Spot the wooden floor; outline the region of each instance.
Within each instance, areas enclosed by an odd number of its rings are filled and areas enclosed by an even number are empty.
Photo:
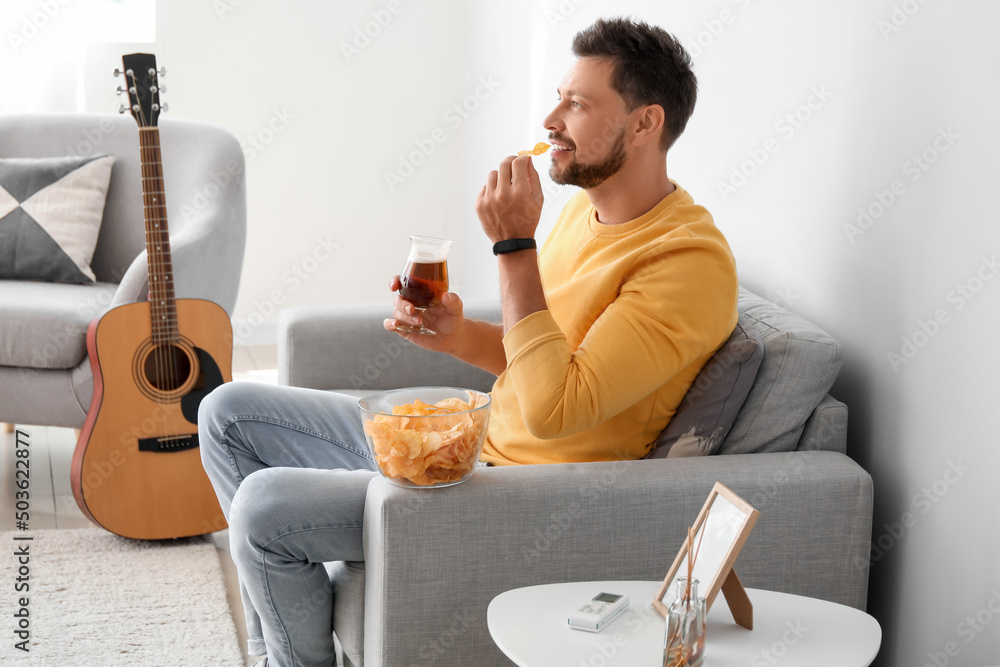
[[[70,485],[70,468],[77,437],[72,429],[23,425],[17,425],[19,429],[27,433],[30,444],[30,487],[29,530],[68,529],[94,527],[77,506]],[[2,530],[14,530],[16,503],[15,471],[16,461],[15,433],[7,433],[4,428],[0,433],[0,513]],[[234,380],[277,382],[277,355],[275,346],[235,347],[233,369]],[[229,553],[228,531],[221,531],[211,536],[216,545],[225,576],[228,596],[247,666],[253,663],[246,654],[246,632],[235,567]]]

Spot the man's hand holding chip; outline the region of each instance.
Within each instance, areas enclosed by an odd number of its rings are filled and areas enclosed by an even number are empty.
[[[530,155],[510,156],[504,159],[497,170],[490,172],[486,183],[476,199],[475,208],[486,236],[494,243],[508,239],[533,238],[539,221],[544,198],[539,177],[532,163]]]
[[[533,239],[539,222],[544,198],[539,177],[531,161],[531,155],[506,157],[496,171],[491,172],[476,201],[476,211],[486,236],[494,243],[515,239]],[[520,251],[499,254],[498,262],[504,334],[523,319],[534,313],[547,309],[535,252]]]

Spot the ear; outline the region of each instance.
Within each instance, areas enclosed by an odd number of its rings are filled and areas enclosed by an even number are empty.
[[[658,145],[661,134],[666,131],[665,124],[665,114],[663,108],[657,104],[652,104],[640,108],[634,111],[635,117],[635,127],[633,137],[633,145],[640,146],[655,140]]]

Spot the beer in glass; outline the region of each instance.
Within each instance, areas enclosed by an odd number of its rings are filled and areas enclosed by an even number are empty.
[[[419,315],[427,309],[440,304],[441,297],[448,289],[447,253],[452,241],[423,236],[411,236],[411,245],[406,263],[400,274],[400,296],[412,303]],[[397,324],[397,330],[405,332],[432,335],[436,333],[422,323],[419,327],[401,324]]]

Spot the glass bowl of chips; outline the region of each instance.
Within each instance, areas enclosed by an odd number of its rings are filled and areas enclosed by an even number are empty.
[[[450,387],[415,387],[388,391],[359,399],[358,405],[368,446],[381,474],[393,484],[413,488],[437,488],[461,483],[471,475],[478,461],[487,433],[492,399],[488,394],[473,390]]]

